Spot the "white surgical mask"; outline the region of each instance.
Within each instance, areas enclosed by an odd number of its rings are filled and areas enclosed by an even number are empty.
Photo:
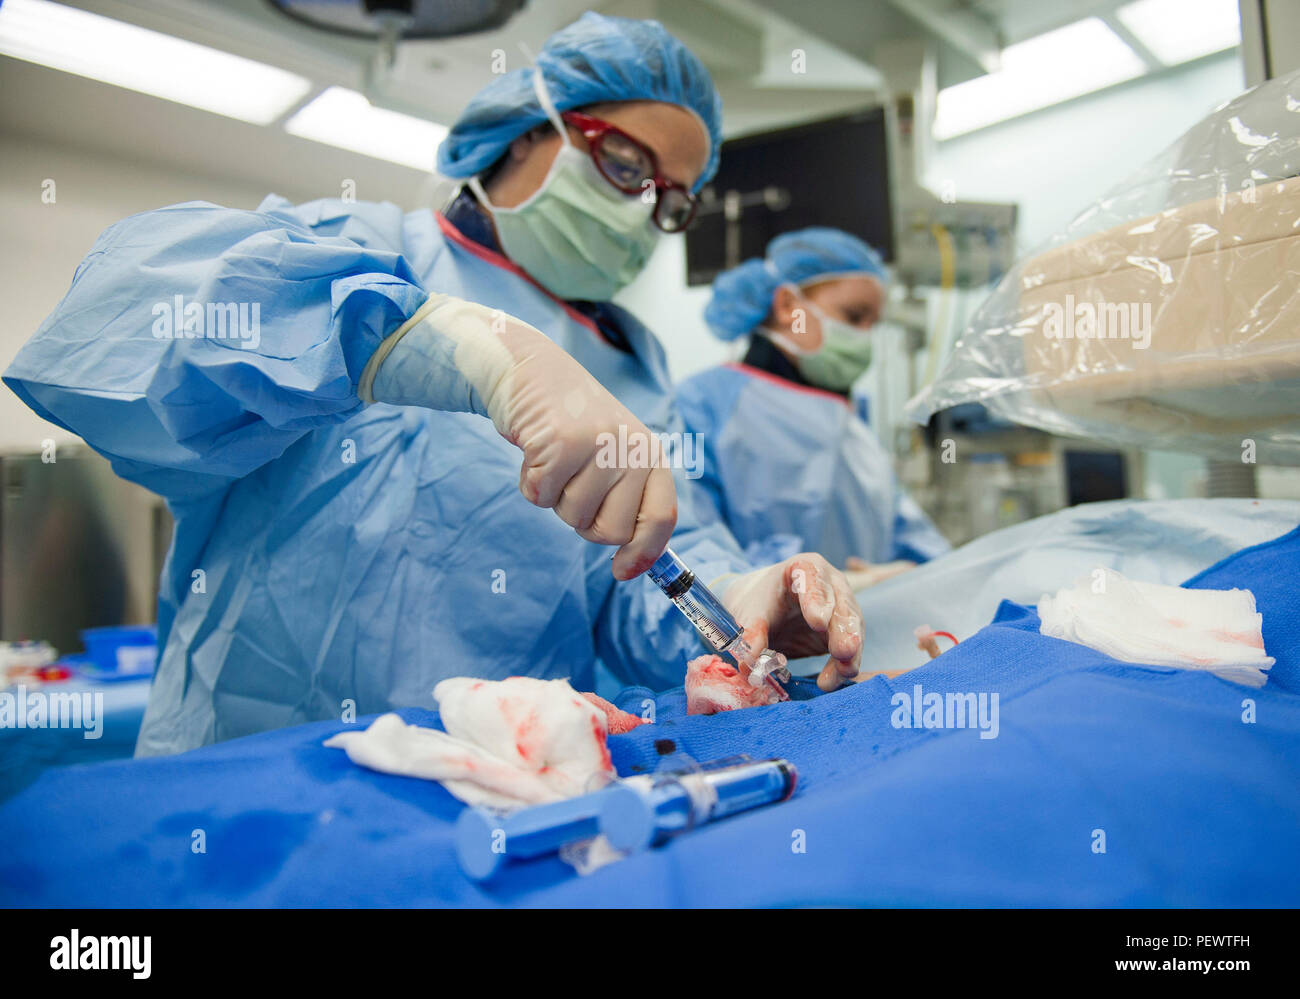
[[[652,223],[654,203],[620,192],[603,178],[588,155],[570,143],[566,126],[554,109],[540,69],[534,69],[534,85],[540,101],[564,143],[538,190],[517,207],[493,206],[476,176],[468,184],[493,218],[500,243],[507,256],[547,290],[561,299],[607,301],[641,272],[658,242],[659,231]]]
[[[796,342],[796,338],[783,332],[763,329],[768,338],[784,347],[796,356],[795,366],[811,384],[837,392],[846,392],[869,367],[872,356],[872,343],[868,332],[829,315],[809,300],[806,307],[818,318],[822,334],[821,345],[815,350],[810,350]]]

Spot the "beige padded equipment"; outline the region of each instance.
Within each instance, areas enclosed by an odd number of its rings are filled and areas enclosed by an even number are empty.
[[[1019,318],[1013,334],[1022,337],[1027,383],[1041,392],[1050,406],[1085,420],[1097,419],[1142,425],[1155,439],[1163,431],[1240,431],[1244,436],[1264,427],[1300,432],[1300,179],[1291,178],[1175,208],[1061,245],[1025,262],[1021,270]],[[1091,311],[1103,319],[1086,339],[1058,335]],[[1150,340],[1145,350],[1136,346],[1148,332]]]

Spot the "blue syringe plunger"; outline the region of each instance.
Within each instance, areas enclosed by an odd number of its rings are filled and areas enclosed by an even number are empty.
[[[455,844],[461,868],[471,879],[480,880],[491,878],[508,859],[526,859],[558,851],[562,846],[598,835],[599,793],[591,794],[523,809],[506,815],[471,806],[464,809],[458,819],[455,830]]]

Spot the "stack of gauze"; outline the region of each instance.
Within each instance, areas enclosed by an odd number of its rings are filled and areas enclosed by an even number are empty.
[[[1264,652],[1261,615],[1257,613],[1254,595],[1248,589],[1216,590],[1192,589],[1130,580],[1112,569],[1098,569],[1053,596],[1044,595],[1038,605],[1042,634],[1088,646],[1121,661],[1210,672],[1221,678],[1253,687],[1262,687],[1275,660]]]
[[[605,741],[608,733],[628,730],[641,722],[594,696],[575,692],[567,681],[516,677],[496,682],[467,677],[444,680],[433,689],[445,732],[407,724],[395,713],[380,716],[364,731],[344,732],[326,741],[324,745],[343,749],[355,764],[377,771],[438,781],[459,799],[469,804],[507,810],[555,801],[598,790],[616,776]]]

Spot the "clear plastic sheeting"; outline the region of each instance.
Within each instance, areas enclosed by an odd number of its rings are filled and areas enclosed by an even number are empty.
[[[918,422],[957,404],[978,402],[1005,419],[1064,435],[1187,451],[1238,460],[1300,464],[1300,93],[1300,72],[1254,88],[1217,109],[1156,158],[1094,204],[1003,279],[975,315],[935,381],[908,403],[907,415]]]
[[[1112,569],[1132,578],[1169,585],[1180,584],[1241,549],[1266,543],[1295,529],[1300,520],[1300,500],[1211,499],[1127,500],[1085,503],[988,533],[945,555],[856,593],[864,617],[865,637],[859,670],[862,675],[916,668],[930,659],[918,646],[914,628],[924,624],[964,641],[991,622],[1003,598],[1027,605],[1099,568]],[[795,676],[816,675],[825,665],[822,657],[794,660],[789,665]],[[946,653],[950,644],[941,639],[939,649]]]

